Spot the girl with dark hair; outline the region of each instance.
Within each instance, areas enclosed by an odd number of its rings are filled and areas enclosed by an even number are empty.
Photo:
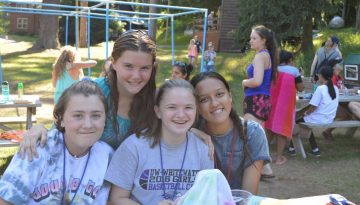
[[[171,79],[181,78],[189,81],[190,75],[193,69],[193,65],[184,63],[185,62],[177,61],[176,61],[172,67],[172,70]]]
[[[337,87],[333,83],[331,79],[333,75],[333,68],[330,66],[325,66],[320,69],[320,71],[318,83],[321,84],[317,88],[313,96],[310,101],[310,106],[305,112],[305,116],[297,121],[297,123],[302,122],[307,122],[319,124],[325,124],[332,123],[335,117],[339,102],[339,91]],[[314,135],[312,131],[310,131],[311,133],[309,140],[312,150],[308,153],[316,156],[320,156],[320,151],[316,142]],[[293,145],[291,142],[289,150],[290,154],[295,154],[295,150]]]
[[[245,119],[253,120],[261,124],[268,119],[271,111],[270,92],[271,82],[275,81],[277,73],[277,68],[279,59],[277,45],[274,32],[262,25],[253,27],[250,37],[250,42],[251,48],[255,50],[256,52],[254,59],[247,69],[248,79],[242,80],[242,85],[245,90],[245,96],[243,104],[244,116]],[[264,167],[263,174],[263,178],[273,178],[274,176],[269,163]]]
[[[278,67],[278,75],[276,81],[276,83],[272,84],[271,91],[271,102],[272,108],[269,119],[265,123],[265,127],[267,130],[267,135],[269,143],[276,136],[277,148],[277,153],[276,157],[275,164],[280,165],[284,164],[287,160],[287,159],[283,154],[287,141],[287,140],[292,138],[294,122],[295,122],[296,98],[296,91],[300,92],[304,90],[304,86],[302,82],[302,78],[298,68],[294,67],[293,62],[293,54],[290,52],[282,50],[280,53],[280,63]]]
[[[134,134],[128,137],[115,152],[106,174],[106,180],[112,183],[112,189],[110,199],[110,204],[137,204],[160,205],[173,204],[174,200],[185,193],[193,185],[196,175],[200,170],[213,168],[213,163],[208,156],[208,147],[189,130],[195,122],[197,109],[196,100],[194,94],[194,90],[190,83],[182,79],[167,80],[159,89],[156,96],[154,109],[156,114],[157,119],[138,137]]]
[[[38,151],[40,157],[30,161],[21,159],[19,155],[15,154],[0,181],[0,204],[106,204],[110,189],[110,184],[104,181],[104,177],[113,151],[111,147],[103,142],[99,141],[105,126],[107,105],[103,94],[99,87],[94,82],[88,81],[81,81],[75,83],[63,92],[55,106],[53,113],[55,121],[55,129],[48,132],[48,142],[43,148],[37,147]]]
[[[263,128],[257,123],[253,121],[246,121],[237,114],[232,105],[232,97],[229,85],[225,79],[219,74],[215,72],[202,72],[193,77],[191,82],[195,89],[199,110],[200,116],[199,128],[211,136],[215,147],[215,164],[216,168],[220,169],[227,179],[232,189],[242,189],[247,190],[254,194],[258,193],[259,182],[263,165],[270,161],[269,150],[265,134]]]

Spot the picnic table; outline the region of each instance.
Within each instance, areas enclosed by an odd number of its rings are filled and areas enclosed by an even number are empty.
[[[356,102],[360,102],[360,94],[355,94],[349,95],[339,94],[339,105],[337,113],[349,115],[348,119],[344,120],[343,119],[339,120],[336,117],[333,122],[329,124],[320,124],[308,123],[304,122],[299,124],[302,125],[295,131],[294,129],[293,141],[296,149],[302,154],[303,158],[306,158],[306,154],[303,147],[302,141],[299,135],[304,136],[302,137],[308,138],[310,133],[306,133],[301,127],[308,128],[347,128],[346,136],[353,136],[357,129],[360,125],[360,120],[354,118],[348,109],[347,104],[354,101]],[[298,119],[305,114],[304,113],[310,105],[310,99],[300,99],[297,97],[296,107],[297,109],[296,115],[296,119]]]
[[[0,96],[0,113],[4,113],[3,110],[6,109],[11,108],[15,108],[13,113],[11,113],[11,116],[0,116],[0,129],[4,130],[5,131],[13,130],[14,129],[8,126],[11,124],[16,124],[25,123],[26,125],[26,129],[29,129],[36,120],[35,116],[37,107],[41,107],[41,102],[38,96],[36,95],[25,95],[20,99],[18,99],[16,95],[11,95],[10,97],[10,101],[5,103],[3,103],[2,98],[2,96]],[[19,144],[17,143],[11,142],[10,140],[6,140],[2,139],[1,141],[0,139],[0,147],[16,146]],[[18,108],[26,108],[26,116],[19,116],[17,112]]]

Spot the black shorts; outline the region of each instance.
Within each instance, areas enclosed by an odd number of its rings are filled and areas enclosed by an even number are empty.
[[[262,94],[256,94],[258,95],[249,96],[245,97],[243,104],[244,110],[244,114],[248,113],[263,121],[265,121],[269,118],[271,110],[271,105],[270,96]]]

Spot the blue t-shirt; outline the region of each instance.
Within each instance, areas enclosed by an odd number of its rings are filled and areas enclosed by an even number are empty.
[[[243,171],[247,168],[254,162],[259,160],[263,160],[265,164],[271,161],[268,144],[265,133],[262,127],[258,123],[249,120],[247,123],[247,133],[246,144],[248,148],[249,154],[244,149],[244,141],[240,139],[238,131],[236,129],[235,134],[236,140],[234,148],[233,156],[231,173],[229,182],[231,189],[241,189],[242,181]],[[227,178],[230,161],[230,155],[232,147],[233,129],[231,129],[225,135],[217,136],[213,136],[212,139],[215,149],[217,161],[221,162],[221,167],[218,167]]]
[[[107,115],[106,123],[104,131],[101,137],[101,140],[106,142],[115,149],[116,149],[127,136],[126,135],[130,126],[131,122],[129,119],[126,119],[118,115],[116,120],[117,120],[119,128],[120,133],[120,137],[116,137],[115,129],[114,129],[112,116],[111,115],[110,96],[110,88],[106,78],[103,77],[95,79],[95,81],[103,92],[104,95],[108,104],[109,109],[109,113]]]

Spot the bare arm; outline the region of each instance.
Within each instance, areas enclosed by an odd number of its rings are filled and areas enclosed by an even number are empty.
[[[250,79],[244,79],[242,83],[243,87],[248,87],[252,88],[260,86],[262,84],[264,76],[264,72],[266,68],[268,63],[266,63],[268,60],[268,54],[262,53],[258,53],[260,54],[256,54],[254,60],[253,59],[254,73],[254,77]]]
[[[38,157],[38,154],[36,148],[36,144],[39,139],[40,139],[40,144],[42,148],[46,143],[47,141],[47,130],[43,124],[37,124],[39,125],[35,125],[28,130],[24,135],[24,138],[19,147],[19,153],[21,158],[24,159],[26,153],[28,156],[28,160],[31,161],[33,157]]]
[[[115,185],[112,185],[111,189],[110,198],[108,205],[140,205],[140,204],[130,199],[130,194],[131,192],[127,190],[121,188]]]
[[[261,160],[257,160],[259,161],[255,161],[252,165],[245,169],[243,174],[242,189],[246,190],[250,192],[255,195],[258,194],[259,184],[260,182],[261,172],[263,168],[263,161]]]
[[[97,63],[97,61],[93,60],[89,60],[87,61],[77,61],[73,62],[71,68],[69,69],[78,69],[87,68],[94,67]]]
[[[57,74],[56,76],[55,71],[53,68],[52,73],[52,85],[54,89],[56,86],[57,78]]]
[[[313,112],[317,109],[317,107],[313,105],[309,105],[308,109],[306,110],[304,114],[307,115],[311,114]]]
[[[316,63],[317,65],[318,58],[316,54],[315,54],[311,67],[310,76],[312,76],[315,69]]]

